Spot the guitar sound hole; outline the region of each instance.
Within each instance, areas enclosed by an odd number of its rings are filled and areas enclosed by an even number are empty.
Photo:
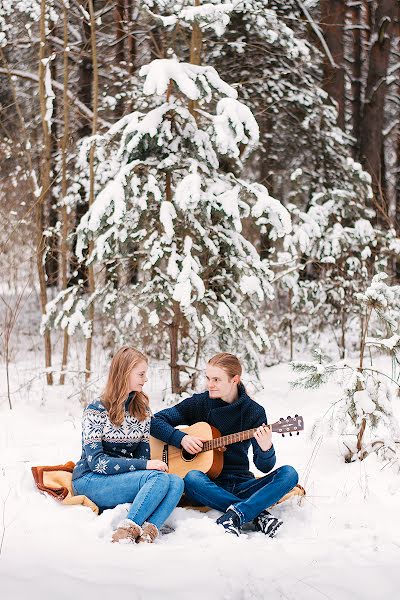
[[[187,462],[189,462],[196,458],[197,454],[191,454],[185,450],[182,450],[182,459]]]

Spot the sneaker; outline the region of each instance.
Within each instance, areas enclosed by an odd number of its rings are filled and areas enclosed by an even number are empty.
[[[278,528],[283,524],[282,520],[278,518],[273,516],[268,510],[263,510],[253,521],[257,531],[259,531],[272,538],[276,535]]]
[[[223,515],[217,519],[216,523],[224,528],[226,533],[235,534],[233,535],[239,536],[241,532],[241,521],[239,516],[237,512],[236,512],[231,505]]]

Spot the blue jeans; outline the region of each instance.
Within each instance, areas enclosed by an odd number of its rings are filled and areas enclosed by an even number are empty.
[[[73,481],[74,493],[81,495],[85,495],[101,508],[113,508],[119,504],[132,503],[127,517],[141,526],[146,520],[160,528],[176,506],[183,492],[184,484],[180,477],[155,470],[139,470],[131,472],[113,475],[104,475],[91,472]]]
[[[241,518],[241,524],[251,521],[263,511],[274,504],[279,500],[298,483],[298,474],[292,466],[283,466],[260,478],[251,478],[234,474],[226,474],[213,481],[202,472],[194,470],[189,472],[185,477],[185,492],[189,499],[199,504],[208,506],[224,513],[230,505],[234,505]]]

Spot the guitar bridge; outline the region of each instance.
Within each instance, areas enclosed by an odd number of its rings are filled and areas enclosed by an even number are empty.
[[[166,443],[163,447],[162,456],[162,461],[166,463],[168,466],[168,446]]]

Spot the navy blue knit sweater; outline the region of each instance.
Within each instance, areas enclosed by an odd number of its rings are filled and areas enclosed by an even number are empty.
[[[177,405],[163,410],[155,414],[151,423],[151,435],[169,444],[179,448],[185,434],[174,427],[181,425],[192,425],[200,421],[204,421],[217,428],[223,436],[260,426],[267,421],[264,408],[249,397],[246,392],[244,387],[241,383],[238,387],[239,397],[235,402],[229,404],[220,399],[210,398],[209,393],[194,394]],[[254,477],[249,468],[248,452],[251,443],[253,448],[253,458],[255,466],[262,472],[267,473],[274,467],[276,460],[275,452],[273,446],[267,451],[262,450],[254,438],[244,441],[229,445],[224,453],[224,466],[220,477],[229,474],[244,475],[248,477]]]
[[[107,411],[99,399],[92,403],[84,409],[82,424],[82,456],[73,470],[72,481],[90,472],[106,475],[113,475],[126,472],[146,469],[147,461],[150,457],[149,437],[150,425],[150,412],[144,421],[139,421],[131,415],[128,409],[134,394],[131,391],[125,403],[125,417],[121,426],[114,425],[110,420]]]

